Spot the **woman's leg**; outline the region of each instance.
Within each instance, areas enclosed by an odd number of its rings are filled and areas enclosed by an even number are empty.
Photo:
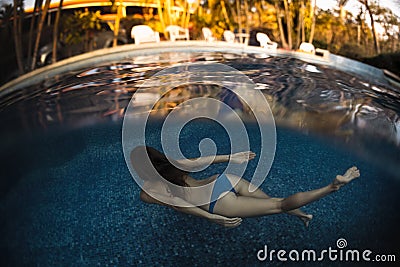
[[[290,211],[315,201],[337,190],[342,186],[348,183],[360,175],[358,170],[356,167],[352,167],[345,172],[344,176],[338,175],[332,183],[324,187],[310,191],[297,193],[286,198],[272,198],[266,199],[244,196],[237,196],[233,193],[229,193],[217,201],[214,209],[214,213],[230,217],[251,217],[268,215],[281,213]]]
[[[249,191],[249,187],[250,183],[246,180],[238,176],[230,174],[226,174],[231,183],[234,187],[235,190],[239,195],[246,196],[250,197],[267,199],[272,198],[269,196],[259,188],[252,192]]]
[[[234,175],[227,175],[231,180],[232,178],[231,182],[237,182],[235,186],[235,189],[238,194],[242,196],[246,196],[251,197],[265,199],[269,199],[272,198],[260,189],[258,187],[256,190],[252,192],[249,191],[249,187],[250,183],[248,181],[237,176],[235,177],[231,177]],[[288,214],[293,215],[299,218],[305,225],[307,227],[310,221],[313,217],[311,214],[307,214],[300,209],[295,209],[285,212]]]

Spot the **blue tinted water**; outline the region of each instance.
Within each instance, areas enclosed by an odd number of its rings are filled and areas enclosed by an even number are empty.
[[[261,189],[273,196],[283,197],[296,192],[313,189],[331,182],[335,175],[344,171],[350,166],[357,165],[363,174],[360,178],[338,192],[304,208],[315,217],[307,230],[297,218],[284,215],[245,219],[239,228],[226,229],[199,218],[178,213],[165,207],[145,204],[139,200],[139,188],[132,179],[124,161],[121,145],[121,114],[137,84],[160,68],[162,64],[147,64],[147,69],[142,72],[136,71],[140,66],[112,68],[116,64],[102,67],[98,76],[84,76],[86,69],[24,90],[2,100],[0,119],[2,123],[1,154],[2,170],[0,207],[1,263],[11,265],[76,265],[167,265],[265,265],[257,260],[256,253],[266,245],[272,249],[311,249],[320,250],[335,247],[337,238],[346,238],[349,248],[370,249],[375,253],[398,254],[399,195],[400,187],[396,166],[400,161],[394,133],[384,128],[395,122],[399,112],[396,96],[387,86],[378,83],[366,86],[360,78],[347,79],[346,74],[328,70],[321,66],[325,81],[313,72],[301,72],[306,63],[290,59],[253,59],[249,56],[230,63],[253,78],[264,91],[270,102],[278,123],[276,156],[270,172]],[[180,138],[182,149],[187,156],[199,155],[192,145],[212,131],[220,153],[227,153],[226,133],[214,123],[206,121],[195,121],[186,126]],[[147,137],[152,146],[160,148],[158,124],[151,124]],[[247,124],[252,147],[257,153],[259,139],[255,125]],[[220,164],[199,173],[195,177],[206,177],[222,171],[225,166]],[[243,177],[248,180],[258,161],[256,157]],[[373,86],[392,93],[379,93]],[[86,84],[91,79],[96,85]],[[325,78],[333,78],[328,84]]]

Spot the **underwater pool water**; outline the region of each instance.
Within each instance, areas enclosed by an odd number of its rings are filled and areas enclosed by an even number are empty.
[[[257,259],[256,252],[266,245],[272,249],[310,249],[321,250],[336,246],[338,238],[346,238],[349,248],[370,249],[375,253],[396,254],[399,234],[399,132],[400,99],[396,89],[377,81],[295,59],[274,57],[260,58],[251,54],[196,53],[166,53],[161,55],[134,58],[130,61],[116,62],[68,73],[4,96],[0,101],[0,120],[2,127],[0,143],[2,168],[0,207],[1,263],[9,265],[151,265],[160,264],[168,266],[185,265],[266,265]],[[245,219],[239,228],[226,229],[202,219],[159,206],[145,204],[139,200],[139,188],[132,178],[125,163],[121,145],[122,117],[132,95],[140,85],[158,71],[175,63],[217,61],[236,68],[249,76],[268,99],[277,124],[277,148],[273,165],[261,188],[271,195],[283,197],[296,192],[319,188],[354,164],[361,170],[362,177],[340,191],[304,208],[315,216],[307,230],[297,218],[284,215]],[[207,120],[197,120],[186,125],[180,136],[181,149],[191,158],[199,155],[196,146],[202,138],[209,137],[217,143],[218,153],[229,153],[226,133],[219,125]],[[156,112],[162,117],[168,113],[168,108],[182,100],[205,95],[222,100],[233,106],[238,105],[237,99],[210,85],[188,85],[176,89],[178,93],[166,96]],[[155,122],[150,124],[146,138],[150,145],[160,149],[160,124]],[[260,141],[256,125],[247,123],[251,149],[258,151]],[[195,177],[206,177],[222,171],[226,165],[220,164],[198,173]],[[251,162],[243,178],[250,179],[258,159]]]

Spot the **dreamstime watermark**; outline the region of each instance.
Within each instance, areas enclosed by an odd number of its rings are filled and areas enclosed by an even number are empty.
[[[176,65],[163,70],[146,79],[134,93],[125,113],[122,131],[122,142],[125,159],[132,176],[137,184],[147,193],[151,194],[150,190],[143,188],[143,181],[132,167],[131,151],[136,147],[149,145],[153,140],[149,140],[146,130],[151,122],[152,115],[158,111],[164,111],[161,132],[159,137],[163,151],[173,165],[176,159],[184,159],[185,157],[181,150],[180,135],[184,126],[196,119],[206,119],[216,122],[225,129],[230,141],[231,154],[250,150],[250,139],[246,127],[246,122],[242,114],[247,113],[251,114],[252,122],[256,122],[260,135],[259,160],[250,183],[250,192],[254,191],[260,186],[267,176],[274,158],[276,142],[276,132],[274,119],[269,105],[262,92],[256,89],[256,86],[251,79],[241,72],[224,64],[207,62]],[[198,149],[201,157],[216,155],[218,140],[210,133],[209,137],[202,139],[199,143],[190,144],[194,149]],[[248,164],[235,164],[229,162],[224,172],[242,177]],[[167,184],[172,191],[182,189],[180,185],[173,184],[162,177],[153,168],[149,171],[159,180]],[[220,88],[220,94],[213,95],[208,92],[201,94],[192,94],[191,90],[196,91],[200,87],[201,91],[212,87]],[[191,188],[192,191],[203,190],[211,191],[213,183]],[[206,204],[217,199],[209,199],[190,204],[197,206]],[[228,101],[233,98],[237,99],[240,104],[238,109],[237,101],[234,105]],[[150,162],[147,153],[144,157],[146,162]],[[222,94],[227,94],[230,96],[222,100]],[[204,165],[198,172],[208,167]],[[181,169],[185,167],[174,165]]]
[[[393,254],[375,254],[369,249],[362,250],[356,249],[346,249],[347,245],[347,240],[343,238],[339,238],[336,242],[336,247],[330,247],[319,251],[312,249],[300,250],[292,250],[288,251],[283,249],[277,250],[273,249],[269,250],[267,245],[262,249],[257,252],[257,259],[261,261],[273,261],[276,259],[282,262],[291,261],[295,262],[299,261],[306,262],[304,261],[313,262],[322,261],[326,260],[330,261],[351,262],[358,262],[362,261],[369,262],[395,262],[397,257]]]

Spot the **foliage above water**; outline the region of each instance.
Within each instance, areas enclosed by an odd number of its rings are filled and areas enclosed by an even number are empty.
[[[69,16],[61,1],[57,13],[61,13],[62,18],[59,24],[49,15],[50,0],[36,2],[36,16],[32,16],[24,11],[24,1],[15,0],[13,5],[3,3],[0,7],[0,36],[2,43],[1,65],[6,71],[1,78],[8,76],[17,68],[16,76],[37,67],[35,61],[38,57],[37,53],[43,44],[49,44],[51,36],[48,32],[53,31],[53,51],[57,51],[57,46],[60,41],[68,45],[83,43],[85,47],[84,51],[90,51],[94,46],[93,33],[101,28],[100,16],[111,12],[115,22],[110,29],[114,29],[114,46],[118,44],[117,38],[121,32],[128,38],[132,26],[139,24],[147,24],[166,38],[168,37],[165,28],[169,25],[179,25],[190,30],[191,39],[203,39],[202,28],[209,27],[217,39],[223,40],[222,34],[226,30],[249,33],[262,32],[267,33],[272,41],[278,42],[280,48],[297,50],[302,42],[309,42],[318,48],[327,49],[333,53],[356,59],[375,56],[381,53],[394,53],[400,51],[399,17],[389,9],[381,6],[377,0],[359,0],[360,9],[351,13],[344,8],[349,0],[338,0],[336,8],[326,11],[319,9],[316,5],[316,0],[200,0],[196,1],[176,0],[140,1],[141,7],[134,10],[135,14],[125,14],[120,7],[123,0],[110,0],[111,7],[97,7],[98,11],[77,11]],[[250,37],[250,45],[258,45],[253,33]],[[55,54],[51,62],[58,61]],[[94,6],[89,10],[97,10]],[[55,11],[53,5],[50,11]],[[51,25],[46,22],[51,20]]]
[[[99,30],[101,29],[101,23],[100,15],[101,17],[100,11],[93,12],[85,11],[86,12],[80,11],[76,11],[71,15],[67,15],[63,16],[62,24],[61,39],[67,44],[76,44],[81,42],[85,39],[89,39],[92,31]]]

